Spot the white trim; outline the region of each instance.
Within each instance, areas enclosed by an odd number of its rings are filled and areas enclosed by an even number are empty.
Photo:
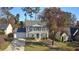
[[[74,37],[78,31],[78,28],[73,35]]]

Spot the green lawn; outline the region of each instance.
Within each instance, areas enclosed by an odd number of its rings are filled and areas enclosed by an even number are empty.
[[[44,51],[50,49],[48,47],[39,45],[28,45],[30,46],[25,46],[25,51]]]
[[[31,43],[27,43],[25,47],[25,51],[44,51],[48,49],[50,49],[42,43],[40,42],[29,42]]]
[[[51,48],[42,44],[32,44],[32,43],[28,45],[25,46],[25,51],[74,51],[74,47],[73,46],[69,46],[67,41],[67,43],[60,42],[56,42],[55,41],[54,46],[57,46],[52,48]]]
[[[74,51],[74,47],[73,46],[69,46],[68,43],[70,42],[55,42],[54,45],[56,45],[59,50],[62,51]]]
[[[48,46],[47,47],[44,43],[40,42],[31,42],[27,44],[26,43],[25,50],[26,51],[74,51],[77,44],[78,46],[78,43],[74,42],[64,42],[66,43],[62,42],[57,42],[56,40],[52,48]],[[7,48],[10,43],[11,42],[6,41],[5,43],[0,46],[0,51],[2,51]]]

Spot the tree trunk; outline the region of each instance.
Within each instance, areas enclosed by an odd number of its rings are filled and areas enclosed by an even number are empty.
[[[56,32],[51,32],[51,37],[50,38],[52,41],[52,45],[54,45],[55,38]]]
[[[54,45],[54,40],[52,40],[52,45]]]

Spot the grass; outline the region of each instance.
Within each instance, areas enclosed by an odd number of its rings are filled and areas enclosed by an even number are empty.
[[[52,48],[48,46],[41,42],[28,42],[26,45],[24,50],[27,51],[74,51],[77,44],[78,46],[78,43],[76,42],[57,42],[56,40]],[[0,46],[0,51],[2,51],[7,48],[10,43],[11,42],[6,41],[5,43]],[[55,47],[54,48],[54,46],[55,46]]]
[[[38,42],[32,42],[28,44],[28,42],[25,47],[25,51],[44,51],[48,49],[50,49],[46,46],[42,44],[44,43]]]
[[[75,41],[74,42],[70,42],[66,45],[76,48],[74,47],[79,47],[79,41]]]
[[[25,47],[25,51],[44,51],[49,49],[49,48],[45,46],[38,45],[34,46],[36,45],[30,45]]]
[[[59,49],[61,51],[74,51],[74,47],[73,46],[69,46],[68,43],[69,42],[55,42],[55,44]]]
[[[0,45],[0,51],[2,51],[7,48],[10,43],[11,42],[5,42],[4,44]]]
[[[69,42],[63,43],[64,42],[59,42],[55,41],[54,46],[57,46],[52,48],[51,48],[47,46],[45,46],[45,45],[41,43],[42,44],[34,43],[36,44],[31,43],[31,44],[25,46],[25,51],[74,51],[75,50],[73,46],[69,46],[68,43]]]
[[[0,35],[4,35],[5,34],[4,30],[0,30]]]

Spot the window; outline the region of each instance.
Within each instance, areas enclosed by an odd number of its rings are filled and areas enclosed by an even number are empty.
[[[41,31],[41,27],[38,27],[37,30],[40,31]]]
[[[41,31],[41,27],[34,27],[34,31]]]
[[[34,27],[34,31],[36,31],[36,27]]]
[[[34,34],[32,34],[33,39],[34,38]]]
[[[42,33],[41,36],[43,38],[47,38],[47,34],[46,33]]]
[[[45,27],[44,28],[43,26],[42,31],[45,31]]]
[[[31,27],[29,27],[30,31],[32,31],[33,27],[29,26]]]

